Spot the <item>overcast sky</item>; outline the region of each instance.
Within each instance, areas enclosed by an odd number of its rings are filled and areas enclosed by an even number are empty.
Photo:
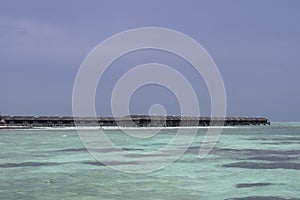
[[[273,0],[223,1],[163,1],[159,0],[143,1],[109,1],[59,1],[53,0],[49,1],[31,0],[24,1],[2,0],[0,4],[0,84],[1,88],[0,97],[0,110],[1,114],[18,115],[72,115],[72,91],[76,74],[83,60],[96,45],[110,36],[119,32],[138,27],[164,27],[179,31],[193,38],[205,48],[214,60],[222,74],[227,94],[227,110],[229,116],[264,116],[269,118],[273,121],[300,121],[300,78],[300,1]],[[199,99],[203,115],[209,114],[209,96],[203,83],[198,85],[189,64],[178,58],[165,52],[147,50],[130,54],[114,63],[107,72],[107,77],[98,85],[101,92],[97,93],[97,114],[102,115],[110,115],[110,107],[109,98],[116,80],[131,67],[141,63],[156,62],[167,64],[178,69],[191,81]],[[132,96],[131,113],[146,113],[152,104],[160,103],[165,106],[168,114],[179,114],[178,103],[174,95],[165,88],[152,85],[140,89]]]

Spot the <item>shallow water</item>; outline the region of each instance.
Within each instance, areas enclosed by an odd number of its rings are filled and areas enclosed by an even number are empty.
[[[72,130],[0,130],[0,145],[1,149],[0,156],[0,199],[6,200],[13,199],[73,199],[182,199],[300,199],[300,123],[277,123],[270,126],[231,128],[224,129],[215,147],[207,157],[200,159],[198,155],[205,133],[205,129],[200,129],[192,145],[179,160],[160,170],[149,173],[127,173],[115,170],[95,160],[83,146],[76,131]],[[151,152],[168,144],[174,136],[176,130],[166,130],[149,139],[135,139],[126,135],[120,131],[105,131],[112,141],[129,152],[136,153]],[[130,166],[135,164],[129,158],[109,163],[113,165]],[[108,149],[104,154],[113,157],[113,152]],[[136,161],[144,158],[135,157]]]

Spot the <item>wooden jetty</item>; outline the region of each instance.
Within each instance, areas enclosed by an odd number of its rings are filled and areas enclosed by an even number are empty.
[[[219,117],[204,117],[182,116],[160,116],[138,115],[131,115],[129,116],[113,118],[115,117],[70,117],[48,116],[42,116],[38,117],[30,116],[0,116],[0,126],[4,126],[8,127],[11,126],[34,127],[63,127],[86,126],[111,126],[134,127],[173,127],[186,126],[184,127],[193,126],[235,126],[258,125],[270,125],[270,121],[266,118],[262,117],[227,117],[223,118]]]

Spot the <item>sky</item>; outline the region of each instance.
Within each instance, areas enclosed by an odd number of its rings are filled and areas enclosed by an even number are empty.
[[[50,1],[29,0],[25,1],[4,0],[0,1],[0,112],[4,115],[29,115],[40,116],[44,115],[67,116],[72,115],[72,96],[73,86],[78,69],[85,58],[94,47],[112,35],[129,29],[143,27],[162,27],[179,31],[191,37],[203,46],[214,60],[223,78],[227,97],[227,116],[262,116],[267,117],[272,121],[300,121],[300,81],[299,77],[300,71],[300,1],[294,0],[258,0],[238,1],[234,0],[220,1],[213,0],[205,1],[188,0],[190,1],[158,0],[144,1],[136,0],[118,1],[114,0],[100,1],[67,0],[63,1],[54,0]],[[99,82],[96,98],[97,115],[111,115],[110,102],[111,93],[117,80],[134,65],[150,62],[156,62],[170,65],[186,76],[193,86],[200,103],[201,115],[210,115],[210,103],[209,94],[203,80],[199,82],[189,63],[169,53],[156,50],[144,50],[131,53],[114,62],[107,71],[104,79]],[[148,112],[151,105],[162,104],[169,114],[180,114],[179,104],[176,96],[166,88],[153,85],[146,85],[135,92],[130,101],[130,111],[134,114],[144,114]]]

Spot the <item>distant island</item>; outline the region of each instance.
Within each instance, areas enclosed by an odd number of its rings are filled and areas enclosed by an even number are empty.
[[[38,117],[30,116],[0,116],[0,127],[4,128],[15,127],[33,128],[34,127],[63,127],[86,126],[110,126],[133,127],[177,127],[184,126],[182,127],[211,126],[235,126],[258,125],[270,125],[270,121],[266,118],[262,117],[227,117],[223,118],[219,117],[206,117],[184,116],[168,116],[146,115],[131,115],[123,117],[96,117],[98,118],[90,117],[70,117],[48,116],[42,116]]]

